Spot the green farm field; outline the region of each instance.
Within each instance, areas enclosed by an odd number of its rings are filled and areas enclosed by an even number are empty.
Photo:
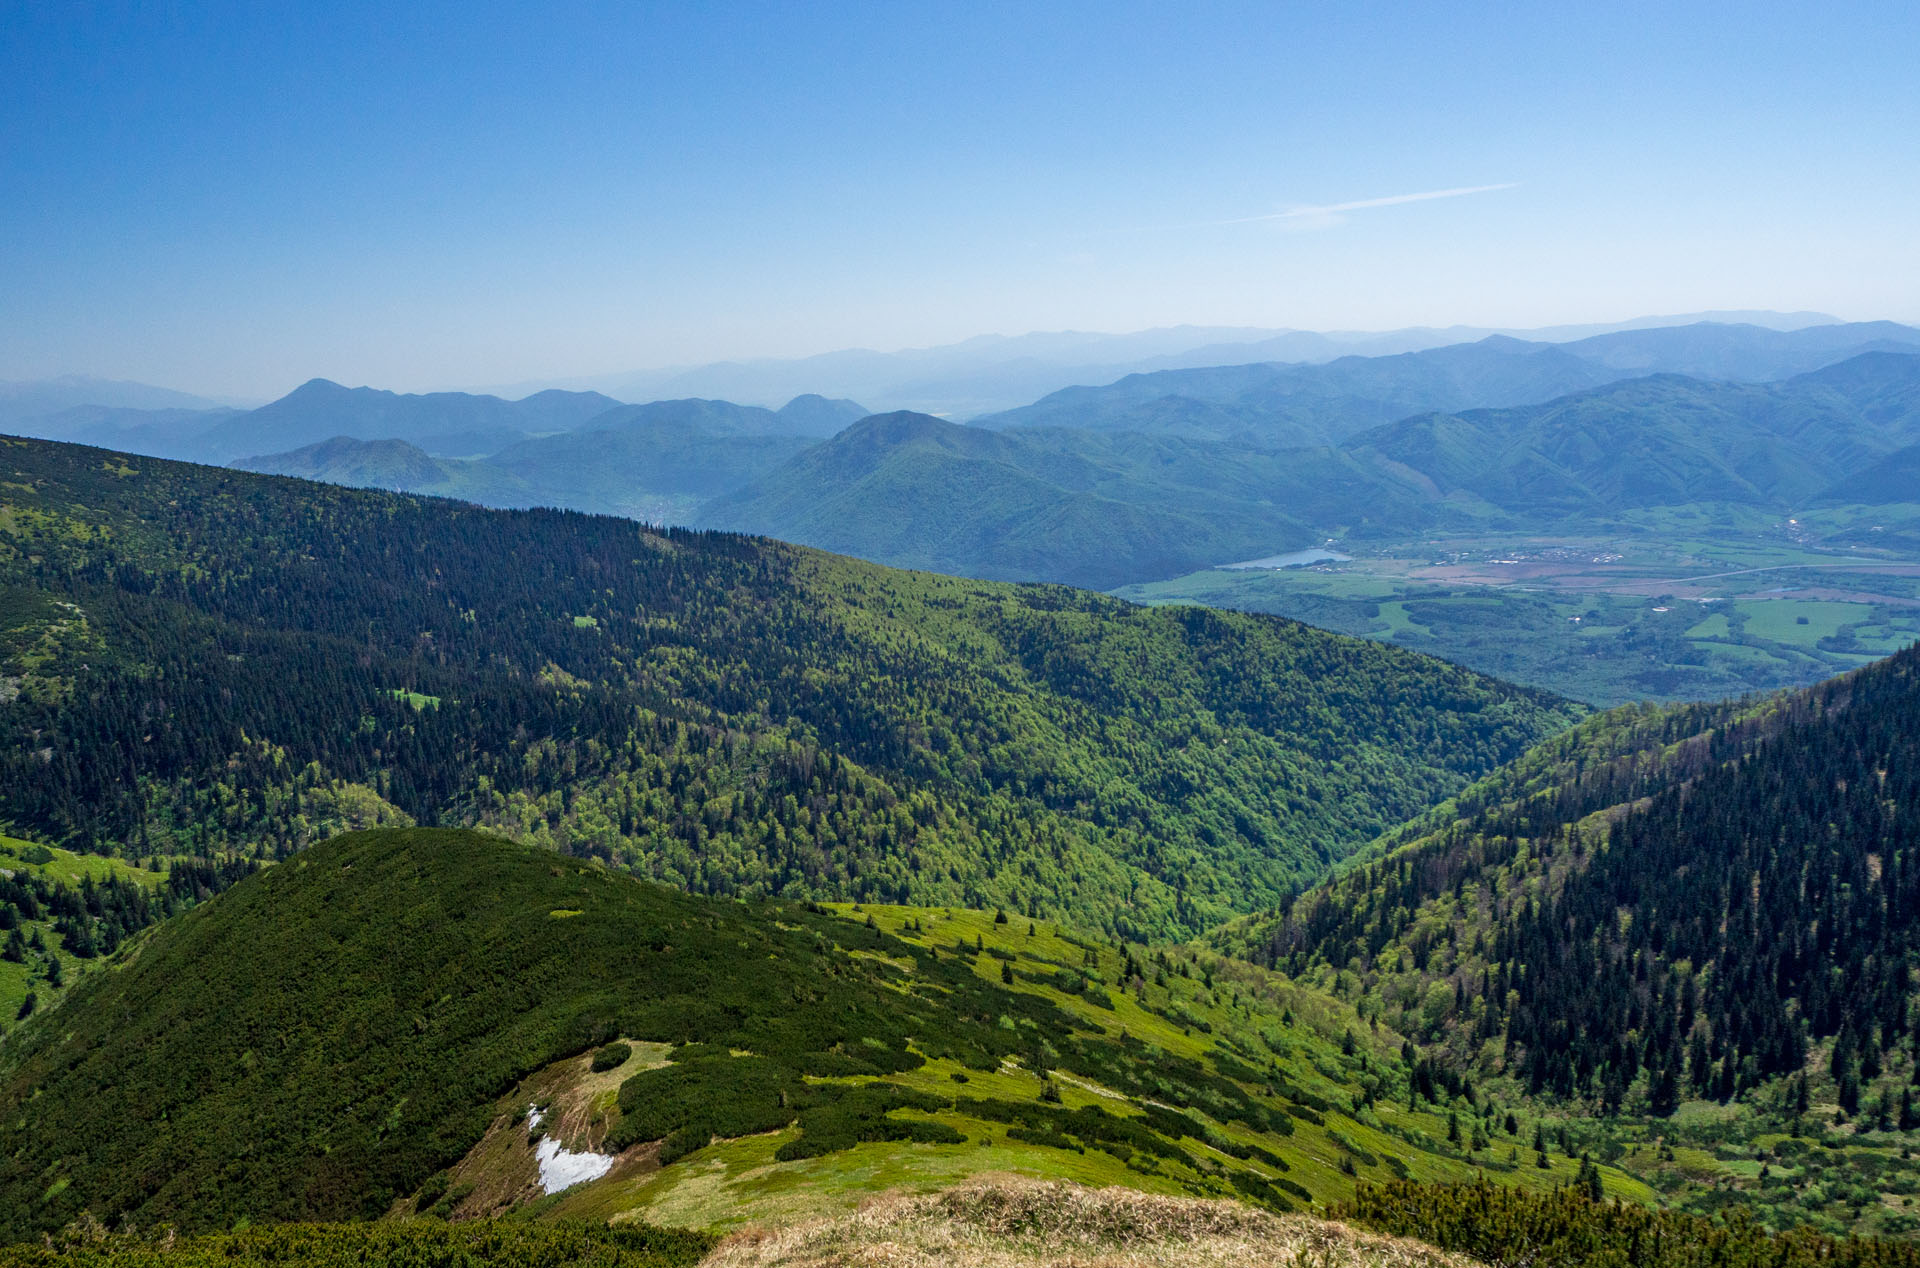
[[[1746,508],[1683,508],[1644,512],[1628,530],[1588,538],[1462,539],[1398,544],[1350,560],[1284,569],[1219,568],[1118,590],[1121,597],[1148,604],[1189,603],[1273,614],[1434,654],[1478,670],[1603,706],[1638,700],[1712,699],[1810,683],[1893,653],[1920,637],[1920,552],[1834,548],[1824,538],[1845,536],[1849,526],[1836,520],[1817,530],[1796,520],[1768,519]]]

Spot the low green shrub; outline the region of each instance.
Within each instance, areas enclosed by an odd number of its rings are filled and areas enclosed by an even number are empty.
[[[624,1064],[632,1055],[632,1048],[628,1043],[616,1041],[603,1046],[594,1053],[591,1064],[592,1071],[598,1073],[614,1069]]]
[[[701,1260],[716,1240],[707,1233],[654,1227],[635,1221],[612,1226],[574,1222],[543,1223],[479,1220],[450,1225],[433,1219],[397,1222],[329,1224],[296,1223],[258,1226],[241,1231],[164,1242],[127,1234],[110,1235],[96,1226],[84,1232],[77,1228],[58,1240],[0,1248],[0,1268],[289,1268],[366,1268],[370,1265],[405,1265],[409,1268],[465,1268],[482,1263],[490,1268],[690,1268]]]

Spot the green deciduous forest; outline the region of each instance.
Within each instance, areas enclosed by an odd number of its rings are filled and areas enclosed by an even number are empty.
[[[130,854],[282,856],[342,828],[411,824],[479,825],[575,854],[609,859],[698,892],[996,904],[1139,932],[1192,930],[1280,895],[1388,827],[1442,799],[1573,719],[1571,706],[1436,661],[1279,620],[1198,611],[1147,611],[1088,593],[907,574],[762,540],[676,531],[570,513],[488,511],[443,501],[341,489],[40,442],[8,441],[2,450],[10,487],[0,530],[4,668],[17,697],[0,719],[0,810],[16,829],[68,846]]]
[[[1537,1244],[1551,1258],[1699,1235],[1729,1256],[1873,1256],[1860,1242],[1768,1241],[1760,1225],[1904,1235],[1920,1177],[1906,1134],[1919,1128],[1911,807],[1920,652],[1908,651],[1812,689],[1728,702],[1587,710],[1417,655],[1280,620],[898,571],[759,539],[321,486],[38,442],[5,442],[12,482],[0,521],[0,798],[12,874],[0,878],[0,974],[24,993],[0,1052],[0,1228],[89,1237],[90,1222],[199,1232],[260,1221],[478,1218],[527,1203],[505,1180],[549,1130],[641,1169],[534,1202],[545,1218],[675,1211],[703,1228],[802,1184],[844,1204],[888,1174],[926,1185],[991,1167],[1290,1209],[1351,1199],[1353,1219],[1506,1261]],[[216,1253],[108,1238],[46,1252],[109,1257]],[[571,1126],[526,1130],[526,1114],[559,1095]],[[1508,1189],[1403,1187],[1487,1175]],[[466,1254],[423,1233],[418,1256]],[[1459,1242],[1476,1201],[1483,1243]]]

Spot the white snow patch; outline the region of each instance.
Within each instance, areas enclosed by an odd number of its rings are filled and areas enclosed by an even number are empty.
[[[552,1194],[582,1183],[597,1179],[608,1173],[614,1162],[613,1156],[589,1152],[576,1152],[567,1150],[551,1136],[542,1138],[535,1147],[542,1193]],[[539,1107],[529,1105],[528,1124],[530,1130],[539,1126],[545,1115]]]

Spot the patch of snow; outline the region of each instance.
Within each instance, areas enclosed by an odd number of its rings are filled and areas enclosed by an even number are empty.
[[[589,1152],[568,1151],[553,1137],[542,1137],[535,1148],[542,1193],[550,1194],[602,1177],[610,1171],[614,1161],[613,1156]],[[529,1106],[527,1122],[530,1130],[539,1127],[546,1114],[536,1106]]]

